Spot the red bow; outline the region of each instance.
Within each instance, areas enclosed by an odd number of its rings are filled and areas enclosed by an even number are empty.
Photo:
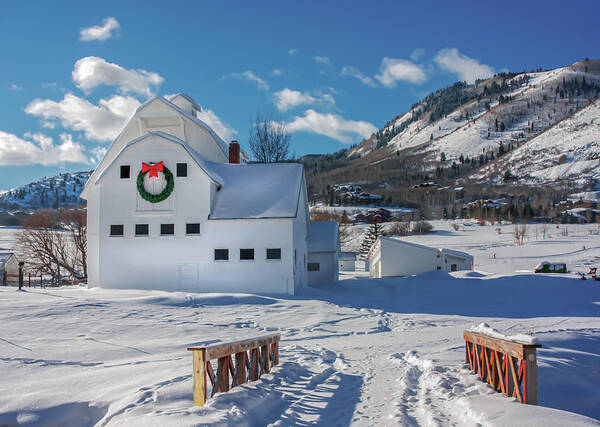
[[[163,172],[163,163],[162,161],[154,165],[150,165],[145,163],[142,163],[142,173],[149,171],[149,177],[157,177],[158,179],[158,171]]]

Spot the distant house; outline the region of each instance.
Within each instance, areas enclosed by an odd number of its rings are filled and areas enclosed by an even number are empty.
[[[325,222],[311,222],[308,243],[308,252],[307,271],[309,284],[321,285],[334,284],[338,279],[339,270],[338,263],[338,223],[333,221],[327,221]]]
[[[19,267],[18,260],[15,254],[11,252],[6,253],[0,253],[0,284],[5,286],[10,285],[18,285],[19,279]]]
[[[339,271],[353,272],[355,271],[356,253],[348,252],[340,252],[338,256],[339,264]]]
[[[416,275],[433,270],[441,270],[446,272],[473,269],[473,257],[467,253],[446,249],[441,249],[412,243],[397,239],[380,236],[370,251],[367,259],[370,277],[375,278],[406,276]]]

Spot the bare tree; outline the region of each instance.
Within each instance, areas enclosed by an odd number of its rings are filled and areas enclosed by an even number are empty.
[[[257,113],[255,121],[251,126],[249,132],[249,143],[250,149],[255,159],[260,163],[272,163],[281,162],[288,159],[290,146],[291,136],[285,125],[275,122],[269,117],[264,117]]]
[[[23,223],[23,229],[18,238],[17,245],[21,256],[27,264],[28,268],[34,273],[50,275],[56,281],[60,276],[81,279],[87,278],[87,228],[85,211],[81,209],[62,209],[57,212],[49,210],[37,211]]]

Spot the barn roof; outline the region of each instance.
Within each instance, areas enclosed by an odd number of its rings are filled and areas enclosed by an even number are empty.
[[[234,164],[211,162],[206,162],[211,171],[222,179],[222,187],[215,195],[213,206],[209,219],[279,218],[289,218],[296,217],[298,208],[303,180],[303,165],[293,163],[263,164]]]
[[[323,252],[337,252],[338,236],[338,223],[334,221],[316,222],[311,220],[308,241],[308,253]]]

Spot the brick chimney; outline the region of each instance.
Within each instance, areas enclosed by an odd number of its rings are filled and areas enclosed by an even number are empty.
[[[232,164],[239,164],[240,162],[240,146],[237,140],[232,140],[232,141],[229,146],[229,163]]]

